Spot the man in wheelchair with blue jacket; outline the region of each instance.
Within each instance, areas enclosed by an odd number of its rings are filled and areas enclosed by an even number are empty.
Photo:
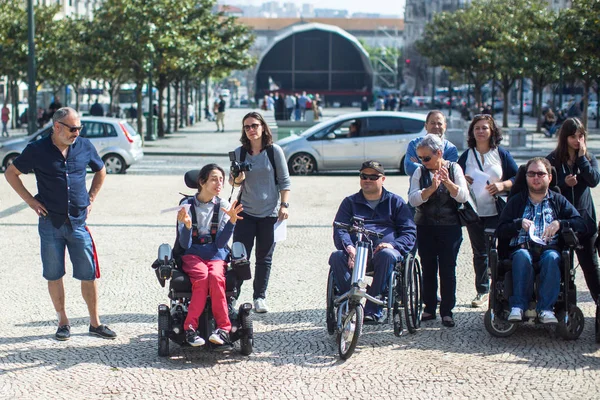
[[[559,232],[563,227],[570,227],[577,233],[585,233],[585,224],[577,211],[565,197],[549,189],[552,178],[550,163],[545,158],[537,157],[528,161],[525,168],[527,187],[510,198],[501,215],[497,231],[498,239],[509,241],[512,264],[513,291],[509,301],[511,309],[508,322],[521,322],[533,295],[535,276],[534,264],[539,263],[539,283],[536,297],[538,318],[539,322],[545,324],[558,322],[554,312],[554,307],[559,295],[561,279]]]
[[[364,219],[365,228],[383,234],[383,238],[374,240],[368,267],[374,270],[373,282],[367,292],[371,296],[376,297],[384,293],[393,269],[397,262],[402,261],[404,257],[414,246],[416,239],[416,227],[410,209],[401,197],[386,190],[383,186],[385,179],[385,173],[382,164],[376,161],[365,161],[360,168],[360,191],[343,199],[334,221],[352,225],[352,217],[358,217]],[[350,290],[352,269],[355,261],[356,249],[354,245],[357,239],[356,234],[349,234],[347,230],[334,226],[334,243],[337,250],[330,255],[329,263],[334,275],[335,285],[342,294]],[[382,308],[368,301],[365,308],[365,323],[378,323],[382,316]]]

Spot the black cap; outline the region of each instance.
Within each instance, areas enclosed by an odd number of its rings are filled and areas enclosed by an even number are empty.
[[[385,174],[383,166],[380,162],[372,160],[370,160],[364,162],[361,167],[360,170],[361,171],[368,168],[373,169],[382,174]]]

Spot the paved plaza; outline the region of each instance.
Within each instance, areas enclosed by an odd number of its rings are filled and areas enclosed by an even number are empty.
[[[67,310],[72,326],[72,340],[63,343],[53,340],[57,322],[41,271],[37,218],[0,176],[0,280],[3,286],[0,297],[4,310],[0,315],[0,399],[162,399],[173,398],[239,399],[346,399],[351,398],[394,399],[596,399],[600,397],[600,346],[594,343],[594,308],[580,271],[577,278],[579,304],[586,318],[584,332],[577,341],[565,342],[551,328],[524,326],[507,339],[490,337],[483,325],[484,309],[469,308],[475,293],[470,246],[466,229],[457,267],[458,281],[455,329],[442,327],[440,320],[425,322],[418,333],[395,337],[391,325],[366,326],[355,354],[346,363],[339,360],[334,336],[328,336],[325,327],[325,289],[329,255],[333,248],[331,223],[342,198],[358,190],[358,178],[355,174],[293,177],[288,238],[276,248],[268,294],[269,314],[254,314],[255,350],[249,358],[233,352],[214,352],[171,345],[171,358],[157,356],[157,305],[168,301],[166,289],[161,288],[150,266],[161,243],[173,243],[175,214],[159,214],[160,210],[177,205],[181,192],[192,193],[183,183],[183,177],[165,172],[157,175],[109,175],[88,220],[99,250],[102,277],[99,282],[101,319],[120,335],[111,342],[87,334],[89,321],[77,280],[72,280],[70,264],[66,276]],[[408,189],[408,177],[392,175],[385,182],[386,188],[405,197]],[[198,135],[211,136],[214,125],[198,125]],[[242,301],[251,301],[250,282],[242,288]],[[25,185],[35,193],[35,177],[24,176]],[[600,189],[594,189],[595,203],[600,204]],[[225,132],[234,140],[237,131]],[[226,168],[222,157],[217,160]],[[154,143],[179,140],[175,138]]]

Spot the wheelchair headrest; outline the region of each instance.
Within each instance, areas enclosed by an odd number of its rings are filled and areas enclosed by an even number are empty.
[[[198,180],[200,172],[199,168],[196,170],[191,170],[185,173],[184,177],[184,181],[187,187],[194,189],[198,189]]]
[[[509,198],[518,193],[522,191],[527,190],[526,173],[526,165],[520,165],[515,178],[515,181],[510,191]],[[549,189],[556,192],[561,194],[560,189],[557,185],[557,172],[556,168],[552,165],[551,170],[552,179],[549,185]]]

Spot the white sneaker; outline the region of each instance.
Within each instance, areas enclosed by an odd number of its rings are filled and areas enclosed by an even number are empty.
[[[256,313],[267,313],[268,311],[268,307],[265,299],[263,298],[258,298],[254,300],[254,309]]]
[[[543,324],[554,324],[558,323],[558,321],[554,313],[554,312],[548,310],[544,310],[540,312],[538,317],[539,321]]]
[[[508,317],[508,321],[511,322],[522,322],[523,318],[523,310],[520,308],[516,307],[512,307],[511,311]]]

